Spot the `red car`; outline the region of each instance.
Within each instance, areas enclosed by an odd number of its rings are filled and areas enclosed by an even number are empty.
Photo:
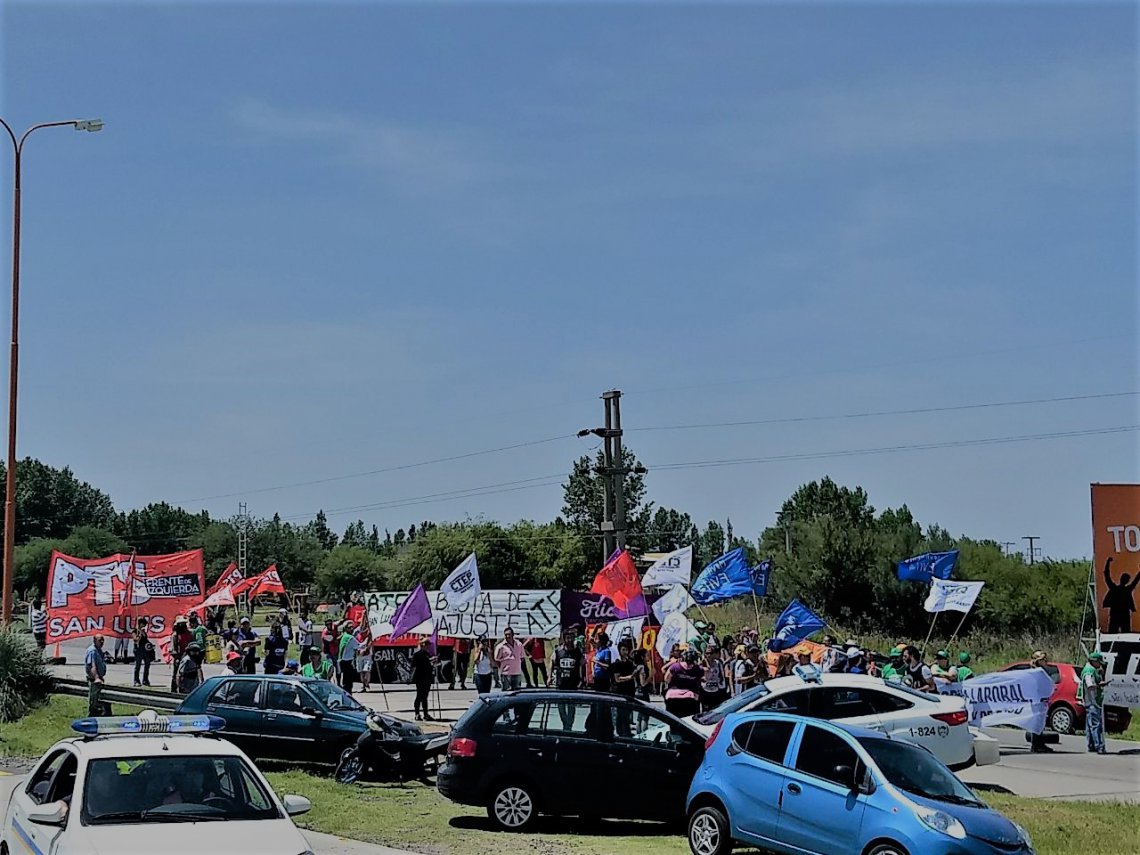
[[[1080,668],[1070,663],[1049,663],[1041,666],[1049,675],[1056,686],[1050,700],[1046,723],[1048,729],[1060,734],[1072,734],[1084,728],[1085,713],[1084,708],[1077,700]],[[1132,714],[1127,708],[1105,705],[1105,730],[1110,733],[1121,733],[1129,727]],[[1033,667],[1029,662],[1017,662],[1006,666],[999,670],[1024,670]]]

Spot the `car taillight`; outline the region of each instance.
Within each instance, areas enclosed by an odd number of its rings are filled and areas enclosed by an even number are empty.
[[[939,721],[947,724],[951,726],[955,726],[967,724],[968,720],[968,713],[964,710],[950,712],[933,714],[931,717]]]
[[[723,725],[724,719],[721,719],[717,724],[705,743],[705,750],[708,751],[717,738]]]
[[[476,752],[477,744],[475,740],[468,738],[458,737],[450,740],[447,752],[448,756],[460,758],[471,758],[475,756]]]

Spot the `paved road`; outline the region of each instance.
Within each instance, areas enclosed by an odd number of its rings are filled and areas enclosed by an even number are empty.
[[[1109,739],[1109,756],[1087,754],[1083,737],[1062,737],[1052,754],[1030,754],[1023,731],[999,728],[988,731],[1002,742],[1002,760],[999,764],[967,770],[960,775],[966,783],[983,785],[1030,797],[1087,800],[1118,800],[1140,803],[1140,743]],[[412,718],[414,691],[408,686],[387,686],[387,691],[357,692],[355,698],[366,707]],[[444,726],[457,720],[477,696],[472,689],[451,691],[443,687],[431,696],[433,715],[439,701]],[[62,652],[69,664],[53,668],[59,676],[83,680],[82,657],[85,644],[64,645]],[[131,665],[109,665],[108,684],[130,686],[132,679]],[[153,671],[152,684],[169,689],[169,666],[158,665]],[[223,672],[223,665],[206,666],[206,676]]]
[[[360,842],[314,832],[303,832],[314,852],[320,855],[414,855],[400,850]],[[23,775],[7,773],[0,768],[0,818],[6,809],[10,792],[24,780]]]

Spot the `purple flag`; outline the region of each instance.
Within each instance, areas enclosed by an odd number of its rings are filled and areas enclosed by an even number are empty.
[[[414,628],[432,617],[431,609],[426,592],[421,583],[413,590],[405,601],[399,605],[393,614],[391,619],[392,629],[389,638],[395,640],[407,634]]]
[[[435,656],[438,654],[438,639],[439,635],[438,620],[433,623],[433,631],[429,639],[429,647],[428,647],[430,655]]]

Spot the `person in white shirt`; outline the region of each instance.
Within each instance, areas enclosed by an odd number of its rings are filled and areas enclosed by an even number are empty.
[[[29,608],[28,624],[33,634],[37,647],[42,651],[46,646],[48,618],[47,610],[43,608],[43,601],[36,597],[31,604]]]

